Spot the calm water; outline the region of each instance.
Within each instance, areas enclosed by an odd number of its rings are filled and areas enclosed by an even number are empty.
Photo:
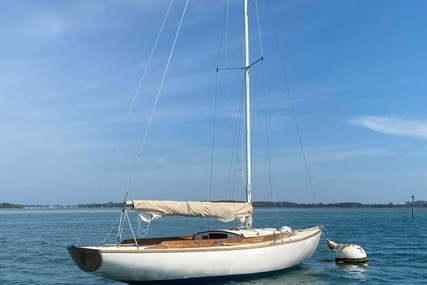
[[[369,259],[368,266],[338,266],[333,262],[334,254],[327,248],[323,236],[316,252],[310,260],[297,268],[280,273],[256,279],[222,282],[216,284],[427,284],[427,209],[418,209],[413,220],[409,209],[403,210],[377,209],[344,209],[310,210],[302,209],[280,210],[277,215],[273,210],[256,209],[254,221],[257,227],[276,225],[278,221],[294,228],[312,226],[321,222],[329,232],[329,238],[339,243],[355,243],[361,245],[367,252]],[[70,259],[65,247],[76,242],[80,244],[100,244],[120,214],[120,209],[77,210],[0,210],[0,284],[123,284],[94,276],[79,270]],[[161,219],[152,223],[149,233],[150,236],[158,234],[185,234],[207,229],[200,219],[191,219],[187,230],[182,230],[187,219],[175,217]],[[216,222],[210,221],[208,227],[217,228]],[[170,230],[161,229],[166,225]]]

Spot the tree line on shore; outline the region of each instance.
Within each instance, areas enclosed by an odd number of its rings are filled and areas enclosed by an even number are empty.
[[[3,203],[1,203],[0,206],[0,208],[24,208],[24,206],[19,204]]]
[[[307,203],[280,202],[258,201],[251,202],[255,208],[275,208],[273,207],[282,208],[403,208],[412,206],[412,202],[408,201],[403,204],[386,203],[388,204],[367,204],[355,202],[326,203]],[[88,204],[66,205],[56,205],[52,206],[48,205],[26,205],[7,203],[0,203],[0,207],[5,209],[10,208],[20,209],[27,208],[108,208],[123,207],[123,203],[118,203],[108,202],[106,203],[92,203]],[[418,208],[422,208],[427,207],[427,201],[415,201],[414,206]],[[217,201],[220,202],[235,202],[233,201]]]

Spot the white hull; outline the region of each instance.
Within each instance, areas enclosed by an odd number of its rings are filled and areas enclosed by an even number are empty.
[[[150,247],[120,246],[85,247],[99,252],[102,260],[99,269],[88,273],[116,280],[132,282],[137,281],[161,281],[213,277],[221,277],[252,274],[263,273],[286,269],[298,265],[311,256],[317,247],[321,232],[321,226],[309,229],[301,230],[289,236],[272,241],[247,244],[243,243],[236,245],[225,245],[218,241],[218,246],[211,247],[179,248],[158,250],[150,250]]]

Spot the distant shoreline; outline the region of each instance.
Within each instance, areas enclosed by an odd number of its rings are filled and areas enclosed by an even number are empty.
[[[276,207],[281,208],[405,208],[412,207],[412,202],[407,202],[403,204],[395,204],[391,203],[385,204],[367,204],[355,202],[327,203],[308,203],[278,202],[256,201],[252,203],[255,208],[272,208]],[[93,208],[119,208],[123,207],[123,203],[117,203],[109,202],[107,203],[92,203],[88,204],[66,205],[26,205],[6,203],[0,203],[0,209],[54,209]],[[427,201],[415,201],[415,208],[427,208]],[[217,201],[220,202],[232,202],[230,201]]]

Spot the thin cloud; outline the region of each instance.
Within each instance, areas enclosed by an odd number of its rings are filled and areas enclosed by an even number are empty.
[[[393,154],[389,150],[381,148],[368,148],[348,149],[344,149],[340,147],[328,147],[330,148],[319,149],[312,154],[311,158],[320,161],[341,161],[354,159],[371,157],[388,156]]]
[[[352,145],[329,145],[325,146],[309,147],[304,149],[309,163],[318,163],[340,161],[347,161],[361,159],[367,159],[381,157],[392,156],[396,153],[385,148],[365,147],[359,147]],[[280,165],[288,165],[292,167],[298,163],[302,162],[302,158],[300,149],[294,148],[282,150],[272,153],[273,162]]]
[[[407,119],[391,116],[364,116],[357,118],[350,121],[352,124],[365,127],[372,130],[383,133],[388,134],[400,136],[413,137],[427,139],[427,121],[411,120],[405,120]]]
[[[35,16],[27,22],[25,28],[22,29],[23,34],[30,38],[30,39],[41,40],[54,38],[60,36],[64,33],[67,28],[69,24],[54,11],[50,10],[39,14]]]

